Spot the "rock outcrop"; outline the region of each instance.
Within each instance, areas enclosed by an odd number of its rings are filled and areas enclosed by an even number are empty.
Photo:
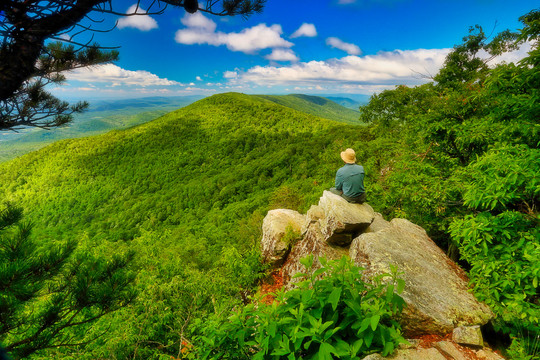
[[[284,263],[282,270],[285,286],[292,287],[291,279],[296,273],[305,271],[299,260],[310,254],[314,254],[314,267],[321,266],[317,259],[323,256],[329,259],[338,259],[347,254],[356,264],[367,269],[364,274],[368,282],[371,275],[390,272],[390,265],[396,265],[406,283],[405,289],[402,295],[407,305],[400,321],[406,335],[417,336],[428,334],[445,335],[451,333],[455,327],[483,325],[494,316],[487,306],[477,301],[468,291],[466,275],[460,268],[439,249],[422,228],[404,219],[394,219],[389,222],[385,220],[367,204],[351,204],[339,196],[325,190],[318,204],[311,207],[306,216],[290,210],[271,210],[263,222],[263,236],[262,247],[263,255],[267,261],[274,263]],[[302,236],[289,251],[287,245],[281,241],[288,225],[301,230]]]
[[[406,284],[405,290],[401,295],[407,304],[401,319],[405,332],[411,336],[429,333],[442,335],[452,332],[455,327],[467,325],[484,325],[494,316],[489,308],[476,300],[468,290],[466,275],[428,236],[424,229],[404,219],[393,219],[388,226],[374,232],[362,234],[355,238],[350,248],[350,256],[353,261],[366,269],[365,276],[369,276],[390,272],[390,265],[395,265],[402,273],[402,278]]]

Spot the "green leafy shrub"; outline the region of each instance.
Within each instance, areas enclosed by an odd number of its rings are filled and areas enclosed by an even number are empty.
[[[529,338],[535,339],[539,336],[540,312],[538,286],[540,278],[540,233],[538,225],[538,215],[535,209],[539,201],[540,187],[538,180],[540,151],[524,145],[500,145],[492,148],[467,167],[462,175],[465,190],[463,196],[464,204],[476,212],[454,220],[449,228],[452,237],[459,245],[461,255],[471,266],[469,274],[476,296],[490,306],[498,317],[494,324],[496,328],[515,337],[510,353],[513,359],[528,359],[533,350],[520,344],[530,343]],[[532,335],[523,336],[523,329]]]
[[[369,283],[362,280],[362,268],[356,266],[345,257],[338,261],[319,260],[323,267],[313,270],[313,256],[311,255],[301,260],[310,274],[297,274],[301,280],[293,290],[279,292],[274,303],[270,305],[256,302],[235,310],[227,319],[216,317],[207,321],[198,320],[196,327],[198,335],[194,336],[194,350],[191,354],[192,358],[205,359],[354,359],[361,355],[379,351],[384,355],[391,354],[398,344],[406,342],[401,334],[400,327],[395,318],[403,309],[404,301],[399,295],[405,286],[404,281],[398,278],[397,269],[393,269],[392,274],[384,274],[376,277]]]

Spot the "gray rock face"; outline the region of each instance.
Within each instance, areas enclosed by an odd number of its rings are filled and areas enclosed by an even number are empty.
[[[391,356],[385,358],[387,359],[398,360],[447,360],[447,358],[434,348],[418,348],[414,349],[410,349],[398,350]]]
[[[435,343],[422,345],[416,344],[411,347],[403,348],[401,346],[391,355],[384,357],[378,353],[373,353],[361,359],[363,360],[468,360],[472,359],[470,352],[471,348],[463,347],[451,341],[440,341]],[[473,359],[498,360],[505,360],[488,348],[483,348],[483,349],[476,351],[476,355]]]
[[[320,219],[324,218],[325,214],[322,208],[317,205],[312,205],[306,214],[306,220],[303,227],[302,228],[302,234],[306,233],[311,224],[317,223]]]
[[[461,326],[454,329],[452,335],[452,340],[457,343],[465,345],[469,345],[483,347],[483,338],[479,324],[475,326]]]
[[[504,358],[499,355],[491,350],[486,348],[482,349],[481,349],[476,352],[476,356],[480,359],[491,360],[504,360]]]
[[[374,213],[374,220],[364,232],[365,233],[370,233],[379,231],[390,226],[390,222],[386,221],[380,213]]]
[[[365,231],[374,220],[374,211],[367,203],[361,204],[354,204],[348,202],[340,196],[332,193],[328,191],[324,191],[322,196],[319,201],[319,206],[324,213],[324,217],[319,220],[322,233],[328,243],[341,246],[348,246],[354,237]]]
[[[261,249],[264,261],[271,264],[275,267],[281,266],[285,260],[291,248],[291,244],[283,240],[289,226],[290,226],[295,233],[300,233],[305,221],[305,216],[296,211],[285,209],[270,210],[263,221],[262,229],[263,235],[261,242]]]
[[[393,219],[389,225],[375,232],[365,233],[355,238],[350,247],[350,256],[353,261],[366,269],[366,277],[377,274],[390,272],[390,264],[394,264],[403,273],[402,277],[406,284],[404,291],[401,295],[408,305],[402,315],[401,323],[406,334],[410,336],[426,334],[449,334],[456,326],[484,324],[495,316],[489,308],[475,299],[468,289],[465,273],[445,255],[427,235],[424,229],[404,219]]]

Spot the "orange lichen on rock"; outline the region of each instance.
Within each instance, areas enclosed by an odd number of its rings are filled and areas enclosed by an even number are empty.
[[[269,277],[269,281],[264,281],[260,288],[261,300],[262,302],[269,305],[273,303],[275,299],[275,293],[283,287],[284,282],[282,273],[281,269],[276,269],[278,270],[273,271]]]
[[[424,348],[429,348],[433,347],[433,344],[437,342],[446,340],[447,341],[451,341],[452,335],[453,334],[448,334],[444,336],[436,335],[423,335],[416,338],[420,340],[419,347]]]

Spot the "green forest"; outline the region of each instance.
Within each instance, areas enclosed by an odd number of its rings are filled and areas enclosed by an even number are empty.
[[[91,137],[61,140],[36,151],[0,164],[0,318],[0,342],[14,358],[49,359],[356,359],[375,350],[387,354],[404,339],[392,317],[400,311],[400,298],[381,284],[359,284],[358,271],[343,262],[327,266],[347,275],[309,286],[309,280],[294,293],[280,293],[285,305],[255,306],[258,285],[269,271],[260,262],[261,221],[269,209],[288,208],[305,212],[333,184],[335,172],[342,164],[339,153],[350,146],[366,170],[367,202],[386,218],[403,217],[425,228],[432,239],[467,271],[473,293],[497,314],[492,325],[504,355],[512,359],[538,359],[540,329],[540,232],[538,207],[540,203],[540,55],[540,12],[534,11],[521,18],[523,29],[518,33],[505,32],[489,39],[478,26],[448,55],[444,66],[431,82],[417,87],[402,86],[376,94],[350,121],[351,109],[325,106],[327,99],[299,98],[323,106],[310,111],[291,105],[291,97],[261,96],[227,93],[209,97],[144,124]],[[314,302],[312,315],[323,318],[329,309],[343,311],[342,326],[331,316],[323,322],[308,324],[301,338],[286,323],[253,323],[254,319],[272,319],[299,311],[291,305],[301,302],[315,285],[326,296]],[[338,282],[355,299],[352,289],[359,286],[366,297],[380,301],[388,318],[351,319],[353,307],[340,304],[348,299],[332,290]],[[529,54],[519,62],[490,66],[478,56],[482,51],[496,57],[526,42],[533,44]],[[367,336],[353,339],[346,326],[361,328]],[[263,329],[268,336],[256,340],[251,329]],[[396,290],[407,285],[392,273]],[[372,341],[377,330],[383,342]]]

